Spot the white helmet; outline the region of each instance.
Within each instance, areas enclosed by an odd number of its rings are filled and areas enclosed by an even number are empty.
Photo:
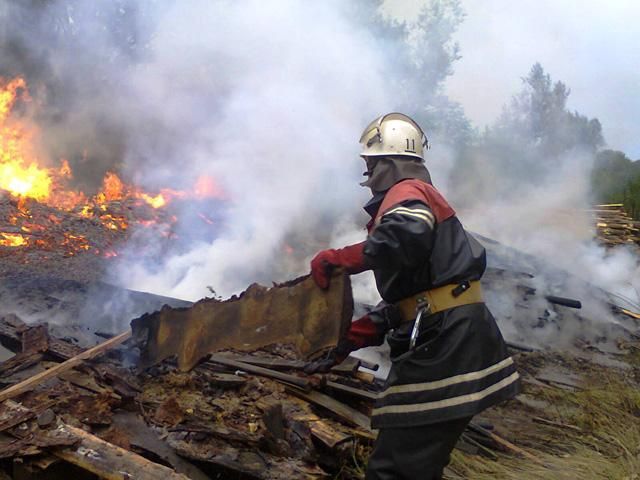
[[[364,130],[359,141],[363,146],[362,156],[383,156],[398,155],[414,157],[424,159],[424,150],[429,148],[428,139],[418,124],[412,118],[400,113],[389,113],[375,119]]]

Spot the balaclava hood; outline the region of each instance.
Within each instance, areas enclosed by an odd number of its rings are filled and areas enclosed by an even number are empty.
[[[431,177],[423,161],[417,158],[404,156],[386,156],[377,158],[373,171],[369,171],[364,174],[370,177],[359,185],[369,187],[374,195],[386,191],[396,183],[402,180],[412,178],[421,180],[427,183],[431,184]]]

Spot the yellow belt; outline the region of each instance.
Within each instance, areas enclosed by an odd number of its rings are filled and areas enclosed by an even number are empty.
[[[480,281],[472,281],[459,284],[451,284],[418,293],[412,296],[395,303],[401,313],[404,322],[413,321],[416,317],[418,309],[424,307],[426,310],[425,314],[433,314],[456,307],[471,304],[484,302],[483,298],[481,285]],[[458,293],[457,297],[454,293]]]

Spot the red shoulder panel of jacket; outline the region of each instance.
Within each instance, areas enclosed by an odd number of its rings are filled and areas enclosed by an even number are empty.
[[[424,202],[431,209],[435,216],[437,222],[441,222],[455,215],[455,212],[442,195],[436,188],[427,183],[417,179],[408,179],[400,182],[391,187],[387,193],[378,212],[378,217],[382,216],[385,212],[401,202],[409,200],[416,200]]]

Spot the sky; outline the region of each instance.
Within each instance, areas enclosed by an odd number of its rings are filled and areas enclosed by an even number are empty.
[[[462,5],[467,15],[456,36],[463,57],[455,64],[455,72],[446,85],[447,91],[451,98],[461,103],[470,119],[480,128],[492,122],[512,95],[521,89],[521,78],[526,76],[534,62],[540,62],[554,81],[561,80],[572,90],[567,107],[591,118],[596,117],[601,121],[608,148],[624,151],[632,160],[640,159],[640,0],[517,0],[462,0]],[[410,19],[424,2],[423,0],[386,0],[385,9],[398,17]]]

